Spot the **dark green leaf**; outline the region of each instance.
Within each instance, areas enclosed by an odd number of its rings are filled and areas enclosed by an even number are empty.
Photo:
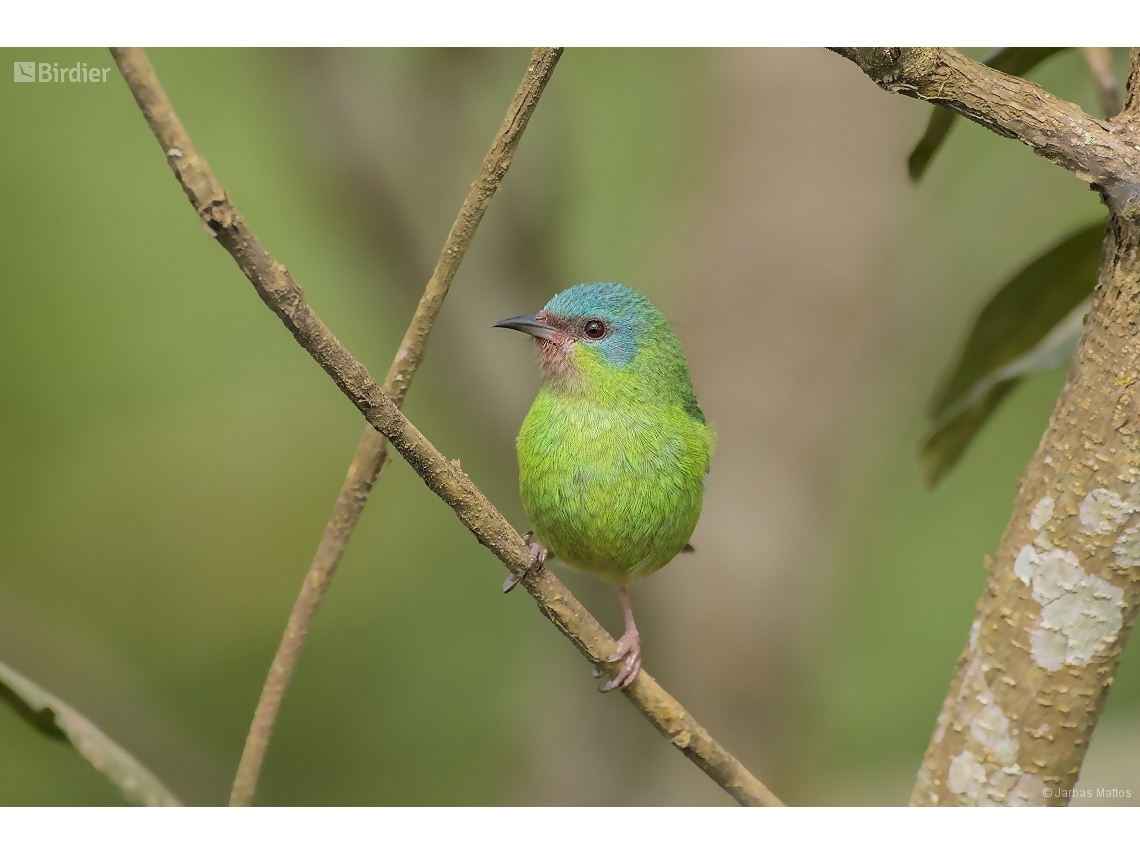
[[[935,106],[923,136],[908,158],[908,172],[913,182],[918,182],[955,121],[958,114],[944,108]],[[1047,58],[1064,48],[1034,48],[1019,47],[1000,49],[984,61],[986,65],[1010,75],[1023,76]]]
[[[945,108],[935,106],[932,112],[923,136],[909,155],[907,163],[909,176],[913,182],[918,183],[936,151],[944,140],[958,114]]]
[[[1086,297],[1030,351],[1010,361],[979,380],[947,410],[942,413],[920,448],[920,463],[925,480],[932,488],[955,465],[981,427],[1008,392],[1027,375],[1064,366],[1070,361],[1083,329],[1083,319],[1091,304],[1091,297]]]
[[[1036,347],[1094,288],[1105,228],[1104,223],[1098,223],[1071,236],[1026,266],[997,291],[977,316],[962,351],[934,396],[929,409],[933,419],[942,419],[948,411],[961,406],[961,401],[979,381]]]
[[[919,450],[919,462],[923,477],[928,486],[932,488],[952,469],[982,426],[1003,398],[1020,382],[1020,377],[995,384],[975,403],[962,409],[953,416],[936,426],[924,439]]]
[[[27,678],[0,662],[0,697],[12,705],[20,715],[50,737],[69,741],[93,766],[115,784],[129,803],[147,806],[177,806],[181,804],[159,780],[134,757],[78,712]]]
[[[1078,232],[1030,263],[999,289],[978,314],[962,351],[932,400],[930,408],[933,425],[919,450],[920,463],[926,483],[933,487],[952,468],[1000,401],[1025,375],[1066,365],[1076,347],[1095,284],[1105,226],[1098,224]]]

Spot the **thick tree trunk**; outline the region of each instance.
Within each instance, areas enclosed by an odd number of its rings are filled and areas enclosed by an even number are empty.
[[[1094,302],[1066,382],[1041,443],[1020,484],[1012,517],[989,568],[987,587],[911,797],[912,805],[1067,805],[1140,602],[1140,379],[1140,228],[1111,214]]]

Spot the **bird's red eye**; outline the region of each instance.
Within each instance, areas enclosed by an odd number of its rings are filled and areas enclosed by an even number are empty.
[[[585,335],[589,338],[597,340],[605,336],[606,332],[606,326],[603,321],[596,319],[590,319],[585,323],[584,328]]]

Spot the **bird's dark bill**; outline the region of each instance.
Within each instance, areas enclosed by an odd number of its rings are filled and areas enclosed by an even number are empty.
[[[537,315],[525,315],[506,319],[491,325],[495,327],[499,327],[517,330],[523,332],[540,339],[553,340],[559,331],[549,324],[539,319]]]

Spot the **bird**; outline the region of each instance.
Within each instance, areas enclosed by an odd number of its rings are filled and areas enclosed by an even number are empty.
[[[579,284],[555,295],[539,313],[503,319],[492,326],[526,332],[535,342],[543,384],[522,424],[517,438],[520,496],[532,529],[524,536],[531,553],[525,573],[537,570],[551,555],[576,568],[598,574],[616,586],[625,628],[610,663],[621,663],[615,675],[598,689],[604,692],[628,687],[641,671],[641,643],[628,594],[629,583],[658,571],[683,551],[692,551],[690,540],[700,516],[714,436],[696,399],[682,347],[662,313],[640,292],[614,281]],[[503,586],[508,593],[521,578],[512,573]],[[594,677],[608,676],[596,667]]]

